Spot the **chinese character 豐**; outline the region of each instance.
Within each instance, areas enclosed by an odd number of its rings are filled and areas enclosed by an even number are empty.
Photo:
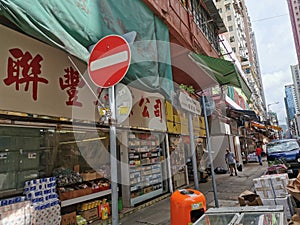
[[[79,102],[78,101],[78,95],[77,97],[78,92],[77,88],[82,88],[84,85],[84,81],[80,79],[79,72],[75,70],[71,67],[64,69],[65,73],[63,77],[65,78],[59,78],[59,83],[62,90],[67,90],[67,93],[69,98],[66,102],[67,105],[72,105],[81,107],[83,103]]]
[[[43,60],[42,56],[38,54],[34,57],[27,51],[24,53],[20,48],[14,48],[9,50],[12,56],[8,58],[7,77],[3,82],[8,86],[15,83],[17,92],[20,90],[20,84],[25,84],[24,90],[27,92],[29,89],[30,83],[32,83],[32,96],[35,101],[37,100],[38,90],[38,83],[40,82],[48,85],[48,80],[39,76],[41,73],[41,61]]]

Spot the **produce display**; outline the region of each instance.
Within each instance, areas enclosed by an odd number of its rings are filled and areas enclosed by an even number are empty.
[[[83,180],[82,176],[74,171],[70,169],[62,167],[58,168],[53,171],[53,176],[55,176],[57,180],[57,186],[60,187],[74,184],[81,183]]]

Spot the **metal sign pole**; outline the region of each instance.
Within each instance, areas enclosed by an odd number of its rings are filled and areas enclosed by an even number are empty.
[[[179,97],[178,99],[182,109],[186,110],[188,114],[188,122],[190,138],[190,142],[192,157],[193,174],[194,176],[195,189],[199,190],[198,170],[197,165],[196,157],[195,144],[195,139],[193,129],[192,114],[190,113],[193,113],[197,115],[201,115],[201,109],[200,102],[192,98],[187,94],[181,92],[179,93]]]
[[[169,182],[170,192],[173,193],[174,189],[173,190],[172,174],[171,164],[170,157],[170,153],[169,140],[169,136],[167,132],[165,137],[166,143],[166,148],[167,154],[166,152],[167,156],[167,161],[166,165],[167,163],[168,172]]]
[[[112,195],[111,193],[112,199],[112,225],[119,225],[118,208],[118,187],[117,160],[116,138],[116,124],[115,126],[116,120],[116,113],[115,94],[115,90],[114,86],[113,86],[109,88],[109,98],[111,114],[110,123],[110,148],[111,168],[111,187]]]
[[[211,150],[210,133],[209,135],[208,122],[207,118],[206,107],[204,97],[204,95],[201,95],[203,109],[203,113],[205,122],[206,135],[207,141],[207,148],[209,156],[209,159],[211,167],[211,172],[213,188],[214,193],[215,207],[217,207],[218,209],[219,206],[217,194],[217,190],[215,178],[213,162],[212,154]]]
[[[199,190],[198,170],[197,165],[196,157],[195,144],[194,142],[195,140],[193,128],[192,117],[191,113],[188,113],[189,132],[190,136],[190,142],[192,157],[193,173],[194,177],[195,189],[198,190]]]

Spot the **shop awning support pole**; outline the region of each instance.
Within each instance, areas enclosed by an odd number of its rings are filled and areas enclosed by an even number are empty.
[[[173,193],[174,189],[173,189],[172,174],[173,176],[171,167],[170,154],[169,140],[169,136],[167,132],[165,138],[166,142],[167,160],[166,166],[167,164],[168,172],[169,182],[170,192]]]
[[[189,129],[190,138],[190,142],[192,157],[193,172],[195,187],[196,190],[199,190],[198,170],[197,165],[196,157],[195,144],[195,138],[193,129],[192,116],[192,115],[189,111],[188,115]]]
[[[216,206],[218,208],[219,206],[217,194],[217,190],[215,177],[214,170],[213,159],[212,155],[211,146],[209,128],[207,117],[206,106],[205,101],[203,93],[201,96],[202,102],[203,113],[205,122],[206,138],[207,143],[207,147],[209,158],[211,168],[211,172],[213,188],[215,204],[215,208]]]
[[[111,187],[112,195],[111,193],[112,201],[112,225],[119,225],[118,208],[118,177],[117,170],[118,172],[117,165],[117,160],[116,139],[116,124],[115,126],[116,120],[116,112],[115,107],[116,109],[115,100],[115,90],[114,86],[113,86],[109,88],[109,98],[111,115],[110,120],[110,145],[111,177]]]

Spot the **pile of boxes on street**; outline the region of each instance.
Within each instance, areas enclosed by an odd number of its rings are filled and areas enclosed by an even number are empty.
[[[256,206],[263,205],[268,206],[283,205],[285,215],[287,219],[294,222],[293,225],[300,225],[300,175],[294,179],[290,179],[286,173],[278,174],[264,175],[258,178],[253,179],[254,186],[255,192],[250,191],[248,190],[241,193],[238,199],[241,206],[245,206],[247,205],[252,206]]]
[[[289,219],[293,216],[294,212],[294,208],[292,204],[292,198],[287,189],[288,182],[289,180],[288,176],[285,172],[284,174],[280,174],[264,175],[259,178],[253,179],[256,194],[260,196],[263,205],[270,205],[268,206],[277,205],[283,205],[284,207],[286,217]]]

